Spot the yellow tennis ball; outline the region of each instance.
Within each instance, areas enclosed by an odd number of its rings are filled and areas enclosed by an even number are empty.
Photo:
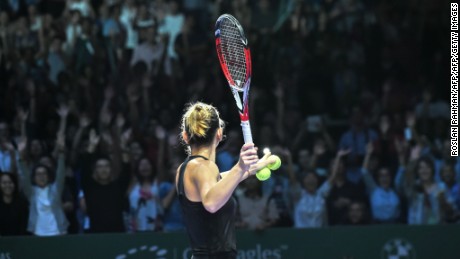
[[[281,165],[281,161],[280,157],[276,155],[272,155],[273,158],[274,156],[276,160],[275,162],[268,165],[267,167],[271,170],[277,170]]]
[[[270,178],[271,174],[270,168],[269,170],[266,166],[265,168],[262,169],[257,172],[256,175],[257,179],[261,181],[264,181]]]

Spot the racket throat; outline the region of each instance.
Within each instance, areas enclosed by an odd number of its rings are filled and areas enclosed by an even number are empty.
[[[233,88],[232,87],[232,92],[235,100],[236,102],[236,104],[240,112],[243,112],[243,106],[241,100],[240,94]]]

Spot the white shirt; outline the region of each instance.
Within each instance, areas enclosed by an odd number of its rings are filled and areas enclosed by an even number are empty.
[[[239,195],[238,194],[239,208],[242,222],[246,224],[249,229],[254,229],[264,223],[268,221],[275,220],[278,218],[278,211],[275,203],[273,199],[268,203],[268,196],[264,196],[257,198],[251,198],[247,197],[243,194]]]
[[[171,58],[177,58],[177,54],[174,49],[175,41],[177,37],[180,33],[181,32],[184,21],[184,17],[182,14],[170,15],[171,14],[165,16],[164,22],[159,28],[159,33],[169,34],[168,52],[168,56]]]
[[[49,198],[49,186],[43,188],[35,187],[36,198],[37,206],[37,221],[35,229],[34,234],[38,236],[54,236],[60,234],[58,228],[57,222],[55,217],[53,213],[52,214],[51,202]]]
[[[148,71],[151,71],[152,67],[152,62],[154,61],[158,61],[161,59],[164,48],[164,44],[161,43],[161,42],[155,45],[152,45],[147,42],[144,42],[135,48],[130,62],[131,66],[134,66],[137,62],[142,61],[146,63]]]
[[[151,186],[148,194],[142,192],[140,184],[137,184],[131,191],[129,197],[131,212],[135,224],[133,229],[136,231],[150,231],[155,230],[155,220],[161,213],[161,204],[159,198],[159,190],[158,185],[156,182]],[[146,198],[146,195],[151,196]]]
[[[301,196],[298,202],[296,203],[294,211],[294,226],[297,228],[315,228],[325,226],[327,221],[326,208],[326,198],[330,190],[330,185],[327,180],[313,195],[304,190],[301,191]]]
[[[69,9],[73,11],[74,10],[76,10],[80,12],[83,17],[88,17],[90,13],[90,7],[88,3],[89,2],[83,1],[82,0],[78,2],[73,2],[69,5]]]
[[[72,44],[74,44],[77,38],[82,34],[82,30],[80,25],[76,25],[69,23],[66,29],[66,39],[67,39],[65,44],[67,49],[68,48],[73,47]]]
[[[136,16],[137,10],[134,8],[132,8],[125,6],[122,9],[120,17],[120,22],[122,23],[126,30],[127,35],[125,43],[125,47],[129,49],[132,49],[136,47],[138,42],[138,35],[137,31],[133,28],[133,22]]]

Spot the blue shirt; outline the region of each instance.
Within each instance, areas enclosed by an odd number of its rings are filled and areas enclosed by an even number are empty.
[[[164,210],[164,217],[163,221],[164,225],[164,231],[174,231],[186,229],[183,222],[183,215],[181,209],[180,203],[177,195],[173,200],[169,208]],[[164,199],[168,194],[172,188],[175,188],[173,184],[168,182],[164,182],[160,184],[159,193],[160,199]]]
[[[444,187],[446,191],[445,195],[448,202],[453,205],[456,210],[460,209],[459,205],[460,197],[460,185],[458,184],[456,184],[451,187],[449,187],[445,184],[444,183]]]
[[[12,159],[11,155],[9,151],[4,151],[0,150],[0,171],[3,172],[11,172]],[[17,153],[15,158],[17,161],[19,157]]]
[[[372,177],[367,170],[363,168],[362,170],[364,182],[370,196],[370,200],[372,213],[374,219],[381,221],[394,221],[398,219],[400,214],[400,200],[398,195],[392,188],[387,190],[377,185]]]
[[[222,151],[217,153],[216,162],[220,172],[224,172],[228,171],[234,166],[237,161],[237,157],[236,159],[230,152],[226,151]]]
[[[114,19],[110,18],[103,22],[103,36],[107,37],[111,35],[112,30],[114,34],[119,34],[120,32],[120,27],[119,25]]]
[[[443,159],[436,159],[434,160],[435,172],[435,181],[439,183],[442,182],[441,175],[441,170],[445,163]],[[460,183],[460,164],[458,158],[457,158],[454,165],[455,177],[457,183]]]
[[[367,143],[376,141],[379,138],[376,132],[370,129],[360,131],[356,132],[352,130],[349,130],[342,135],[340,141],[339,145],[339,149],[352,149],[347,159],[352,160],[357,159],[358,156],[364,156],[366,152],[366,147]],[[346,173],[347,180],[356,184],[360,181],[362,176],[360,167],[347,166]],[[360,163],[362,162],[358,161]]]
[[[339,149],[351,149],[349,157],[354,157],[359,155],[364,156],[366,151],[366,147],[367,143],[377,140],[378,136],[376,132],[370,129],[366,129],[368,130],[363,130],[358,132],[352,131],[354,130],[349,130],[342,135],[340,141],[339,145]]]

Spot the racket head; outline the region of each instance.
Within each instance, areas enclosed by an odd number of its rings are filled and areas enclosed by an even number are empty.
[[[252,72],[251,56],[247,38],[241,25],[236,18],[229,14],[222,14],[217,20],[215,26],[215,37],[217,53],[222,70],[231,88],[239,92],[245,92],[246,96],[249,89]]]

